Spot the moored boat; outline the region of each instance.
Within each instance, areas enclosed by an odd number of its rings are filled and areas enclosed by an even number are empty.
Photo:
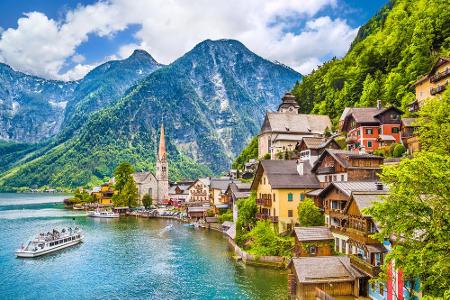
[[[37,237],[32,240],[28,242],[26,246],[21,245],[21,248],[16,251],[16,256],[24,258],[31,258],[54,252],[77,244],[81,242],[84,237],[81,230],[77,227],[73,229],[69,227],[69,228],[58,231],[54,228],[52,232],[40,233]]]
[[[86,214],[90,217],[101,218],[118,218],[120,217],[119,213],[115,213],[110,211],[101,211],[97,210],[95,211],[91,211]]]

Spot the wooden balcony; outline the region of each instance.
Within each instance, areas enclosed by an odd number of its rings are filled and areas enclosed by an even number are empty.
[[[377,277],[380,272],[380,267],[375,266],[356,255],[350,254],[349,255],[351,264],[358,269],[369,276],[373,278],[373,277]]]
[[[445,84],[443,85],[438,86],[435,88],[431,88],[430,90],[430,94],[433,95],[434,95],[443,91],[446,89],[447,84]]]
[[[317,173],[318,174],[326,174],[335,173],[335,168],[334,166],[332,167],[326,167],[318,168]]]
[[[333,217],[341,219],[346,219],[349,217],[344,214],[343,215],[343,210],[337,209],[329,209],[328,208],[327,213],[330,217]]]
[[[448,69],[442,72],[438,72],[434,75],[430,77],[430,82],[434,82],[433,83],[438,81],[450,75],[450,70]]]
[[[378,241],[371,238],[369,236],[371,233],[352,228],[346,228],[345,233],[346,231],[346,235],[351,239],[354,240],[363,244],[373,244],[378,242]]]
[[[272,205],[272,200],[270,199],[256,199],[256,204],[259,206],[271,207]]]

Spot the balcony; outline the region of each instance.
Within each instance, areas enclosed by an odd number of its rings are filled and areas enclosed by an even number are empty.
[[[430,82],[434,82],[433,83],[438,81],[450,75],[450,69],[446,69],[446,70],[442,72],[438,72],[434,75],[430,77]]]
[[[446,89],[447,84],[443,84],[445,85],[440,85],[435,88],[431,88],[430,90],[430,94],[433,95],[434,95],[443,91]]]
[[[346,228],[343,227],[339,225],[330,225],[330,230],[335,233],[344,233],[346,232]]]
[[[333,217],[341,219],[347,219],[347,216],[343,214],[343,210],[337,209],[329,209],[328,211],[328,215],[331,217]]]
[[[377,277],[380,272],[380,267],[375,266],[356,255],[350,254],[349,255],[350,261],[352,265],[369,276],[373,278],[373,277]]]
[[[256,199],[256,204],[259,206],[263,206],[270,207],[272,206],[272,202],[271,199]]]
[[[335,167],[333,166],[331,167],[326,167],[318,168],[317,173],[318,174],[326,174],[335,173]]]
[[[270,219],[271,222],[274,223],[278,223],[279,221],[279,220],[278,216],[271,216]]]

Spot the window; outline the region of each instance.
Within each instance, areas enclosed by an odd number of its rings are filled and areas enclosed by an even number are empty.
[[[366,134],[373,134],[373,129],[366,129]]]
[[[266,180],[264,176],[263,181],[264,186],[266,184]]]
[[[399,128],[398,127],[394,127],[393,129],[392,127],[392,133],[399,133]]]
[[[367,147],[371,148],[372,146],[372,141],[368,141],[367,143]]]
[[[337,175],[333,175],[333,181],[337,181]]]
[[[275,194],[273,194],[273,202],[275,202],[276,201]]]
[[[341,175],[341,181],[345,181],[345,176],[343,175]]]
[[[390,115],[391,119],[394,120],[398,120],[399,116],[400,115],[394,113]]]
[[[290,193],[288,195],[288,201],[293,201],[293,195],[294,194]]]
[[[340,242],[339,238],[335,238],[335,250],[338,251],[339,251],[339,242]]]
[[[288,217],[293,217],[293,210],[288,210]]]
[[[303,201],[305,197],[305,196],[302,192],[300,195],[300,200]]]
[[[310,246],[308,250],[309,254],[316,255],[317,251],[317,247],[315,246]]]
[[[340,250],[344,253],[346,253],[346,241],[345,240],[341,240],[341,246],[342,250]]]

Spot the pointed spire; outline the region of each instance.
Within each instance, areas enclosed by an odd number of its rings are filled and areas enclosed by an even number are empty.
[[[158,157],[160,160],[164,158],[165,158],[166,154],[165,137],[164,125],[162,122],[161,126],[160,135],[159,148]]]

